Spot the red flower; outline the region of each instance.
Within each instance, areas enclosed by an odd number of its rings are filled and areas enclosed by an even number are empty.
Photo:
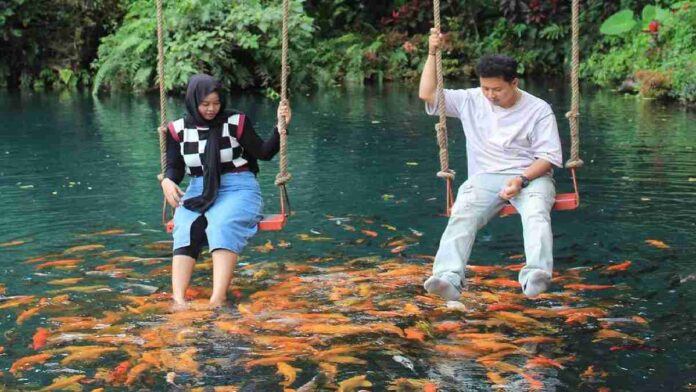
[[[659,29],[659,23],[656,21],[654,20],[650,22],[648,26],[648,30],[652,33],[657,33]]]
[[[409,54],[415,51],[416,49],[415,45],[413,45],[410,41],[406,41],[402,46],[402,47],[406,53],[410,53]]]

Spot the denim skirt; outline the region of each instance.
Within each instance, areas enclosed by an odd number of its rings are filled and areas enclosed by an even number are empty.
[[[249,238],[256,234],[258,224],[263,217],[262,213],[263,203],[259,185],[254,174],[248,172],[227,173],[222,175],[217,197],[211,207],[204,214],[208,224],[205,231],[209,248],[211,252],[218,249],[225,249],[240,254],[248,243]],[[188,209],[181,205],[175,210],[174,219],[173,250],[191,245],[191,225],[203,214]],[[183,200],[201,195],[203,190],[203,177],[190,177],[191,181],[184,195]]]

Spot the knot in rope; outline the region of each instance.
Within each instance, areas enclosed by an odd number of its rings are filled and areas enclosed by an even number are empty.
[[[579,112],[570,110],[572,111],[568,111],[565,115],[566,118],[570,119],[572,118],[576,118],[580,116]]]
[[[445,169],[447,170],[438,171],[437,173],[437,177],[451,179],[453,180],[454,179],[456,174],[455,171],[454,171],[450,169]]]
[[[579,159],[580,158],[574,159],[572,158],[568,160],[565,165],[566,168],[578,168],[583,166],[584,164],[583,160]]]
[[[284,174],[280,173],[276,175],[275,185],[278,186],[284,185],[292,179],[292,175],[289,173]]]

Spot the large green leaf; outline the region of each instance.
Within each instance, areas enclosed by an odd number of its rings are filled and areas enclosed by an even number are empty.
[[[632,10],[621,10],[609,17],[607,20],[603,22],[600,28],[600,33],[607,35],[618,35],[623,34],[633,29],[636,24]]]
[[[657,6],[656,8],[654,5],[647,5],[643,8],[641,17],[642,19],[642,28],[644,29],[648,27],[649,23],[655,19]]]

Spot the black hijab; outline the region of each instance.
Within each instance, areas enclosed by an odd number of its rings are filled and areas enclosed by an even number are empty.
[[[212,76],[205,74],[196,74],[189,80],[185,100],[187,113],[184,119],[186,128],[201,127],[207,127],[208,130],[199,129],[199,136],[201,140],[207,139],[203,160],[204,181],[202,195],[185,200],[183,205],[188,209],[202,213],[212,206],[217,196],[220,180],[221,170],[219,141],[222,136],[222,126],[232,112],[225,110],[225,94],[222,84]],[[217,92],[221,103],[220,110],[214,119],[208,121],[198,112],[198,107],[205,98],[213,92]]]

